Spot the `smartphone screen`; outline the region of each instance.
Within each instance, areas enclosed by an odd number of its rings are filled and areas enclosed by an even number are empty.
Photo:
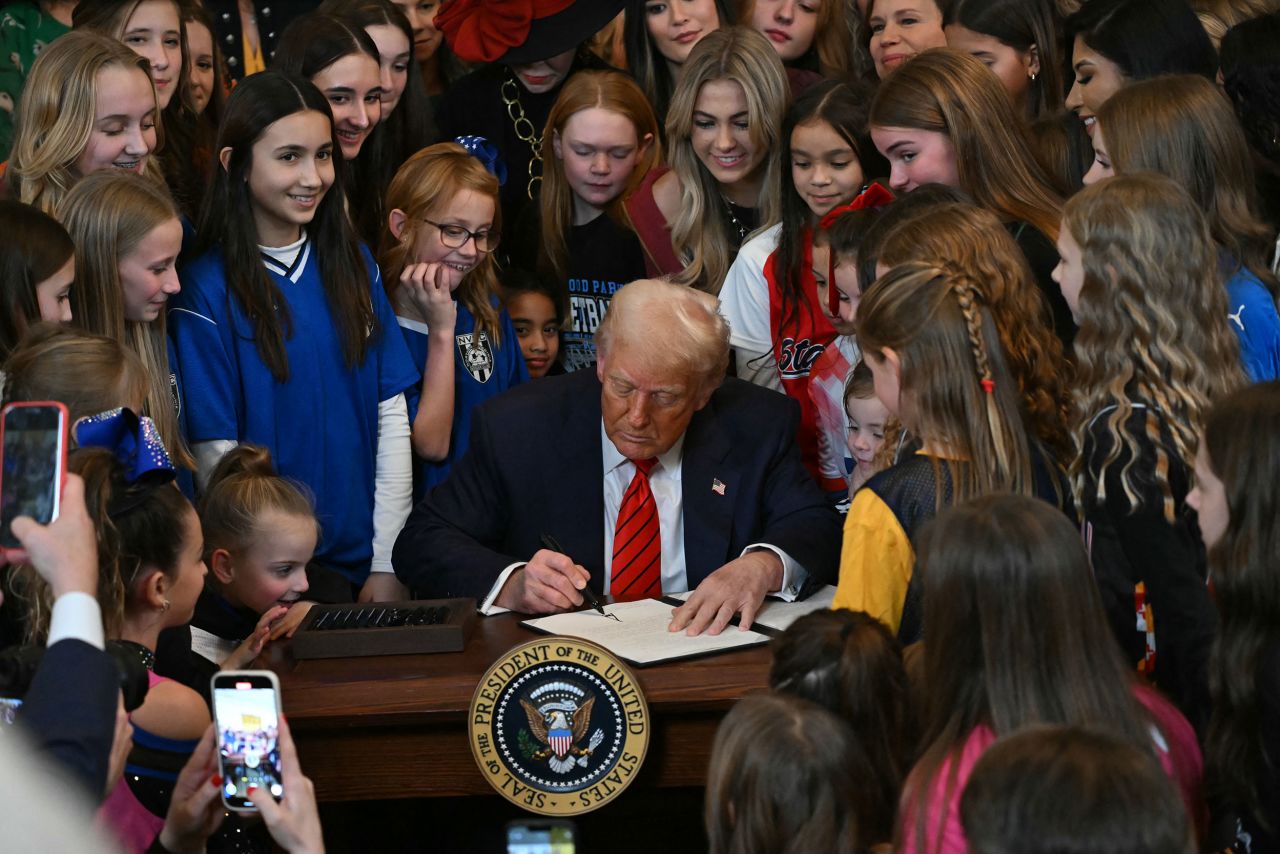
[[[23,701],[20,699],[4,697],[0,697],[0,736],[4,733],[6,729],[15,723]]]
[[[3,417],[3,470],[0,474],[0,547],[17,548],[19,544],[10,531],[12,520],[20,516],[29,516],[42,524],[48,524],[57,517],[65,453],[65,411],[59,406],[6,406]]]
[[[508,824],[507,854],[575,854],[575,845],[573,824],[561,821],[518,821]]]
[[[213,685],[213,702],[218,741],[220,770],[223,781],[223,801],[230,809],[247,810],[255,809],[248,797],[249,788],[266,789],[278,800],[284,796],[278,742],[278,689],[274,675],[267,672],[230,672],[215,675]]]

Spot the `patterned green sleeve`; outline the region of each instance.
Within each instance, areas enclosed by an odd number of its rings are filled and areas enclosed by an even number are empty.
[[[0,159],[7,159],[13,143],[16,108],[32,63],[46,45],[70,29],[42,12],[35,2],[9,4],[0,14]]]

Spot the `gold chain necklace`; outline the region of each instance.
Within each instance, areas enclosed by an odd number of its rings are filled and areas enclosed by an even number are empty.
[[[531,120],[527,118],[519,99],[519,90],[517,82],[509,76],[501,85],[500,93],[518,139],[530,145],[533,153],[528,162],[528,174],[527,195],[530,200],[535,198],[535,188],[542,180],[542,136],[537,134],[536,129]]]

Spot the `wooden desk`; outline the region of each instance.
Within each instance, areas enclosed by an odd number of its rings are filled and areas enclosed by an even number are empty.
[[[305,772],[312,778],[320,801],[341,801],[494,794],[475,765],[466,736],[466,715],[478,678],[498,658],[516,644],[541,636],[520,626],[520,616],[510,614],[480,619],[465,652],[448,654],[295,661],[285,644],[272,645],[259,663],[275,670],[281,681],[284,710],[297,743]],[[723,715],[738,698],[765,688],[771,659],[767,645],[727,654],[633,670],[644,690],[653,726],[648,755],[635,785],[655,787],[703,786],[714,733]]]

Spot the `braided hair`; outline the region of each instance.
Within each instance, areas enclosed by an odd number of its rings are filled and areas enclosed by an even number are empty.
[[[966,272],[948,263],[912,262],[900,265],[879,279],[863,297],[857,316],[857,337],[866,358],[884,360],[888,349],[896,355],[900,372],[899,416],[905,427],[921,438],[933,464],[950,470],[954,503],[997,491],[1033,495],[1032,447],[1021,411],[1018,387],[1009,370],[994,320],[979,283]],[[946,478],[938,477],[937,507],[943,504]]]

